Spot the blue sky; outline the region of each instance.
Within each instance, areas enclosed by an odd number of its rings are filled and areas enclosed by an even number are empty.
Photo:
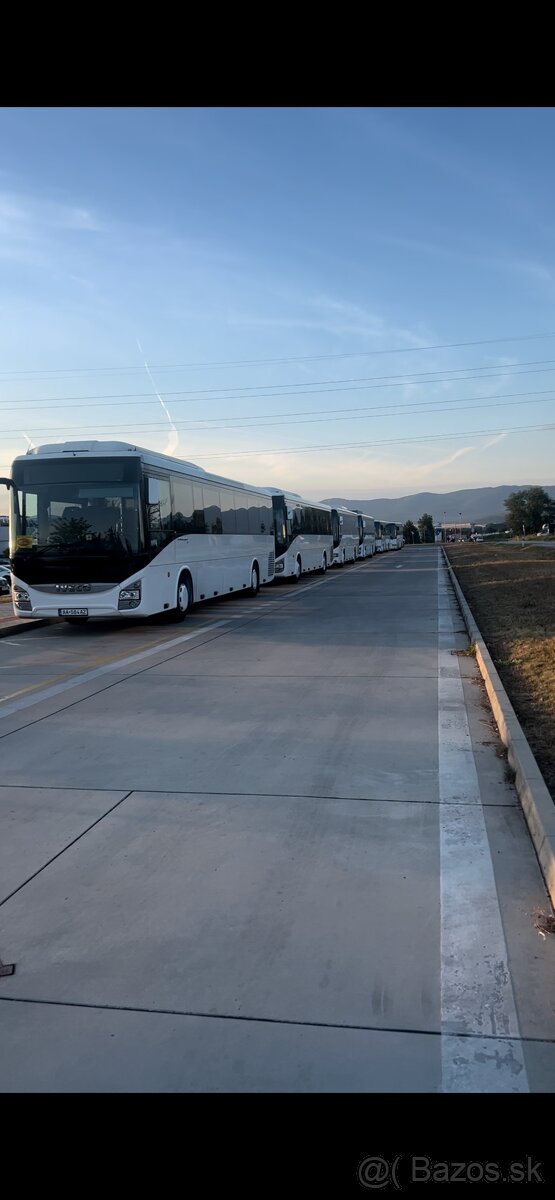
[[[555,423],[555,109],[0,109],[0,472],[29,444],[79,437],[116,438],[181,455],[221,474],[255,483],[290,487],[309,496],[368,497],[504,483],[553,483],[554,430],[510,431]]]

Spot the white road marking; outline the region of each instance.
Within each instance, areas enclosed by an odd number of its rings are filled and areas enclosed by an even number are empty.
[[[450,651],[455,647],[452,595],[446,569],[441,566],[438,571],[438,704],[440,849],[442,1092],[529,1092],[529,1088],[490,851],[458,660]]]
[[[294,593],[274,598],[271,604],[258,606],[251,611],[232,615],[220,621],[212,621],[176,638],[165,641],[131,655],[124,655],[114,661],[78,674],[65,681],[42,688],[38,688],[23,698],[9,703],[0,700],[0,718],[8,716],[107,674],[141,661],[153,655],[158,654],[182,644],[210,631],[229,625],[236,619],[248,619],[253,616],[261,617],[276,606],[293,600],[326,582],[325,578],[298,588]],[[13,692],[13,697],[20,694]]]
[[[3,705],[0,711],[0,717],[5,717],[30,706],[88,682],[105,674],[115,671],[119,668],[128,666],[186,642],[200,635],[228,624],[227,620],[200,627],[195,631],[156,645],[140,652],[117,659],[113,662],[94,668],[74,676],[70,679],[37,691],[23,699],[10,704]]]

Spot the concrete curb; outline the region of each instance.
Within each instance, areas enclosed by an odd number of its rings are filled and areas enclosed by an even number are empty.
[[[555,907],[555,806],[524,733],[508,697],[484,640],[462,591],[454,570],[443,549],[443,555],[461,610],[470,639],[476,646],[476,659],[487,690],[494,716],[503,742],[507,749],[509,762],[515,772],[515,785],[551,900]]]

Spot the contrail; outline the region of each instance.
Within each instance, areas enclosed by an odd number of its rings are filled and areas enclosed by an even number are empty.
[[[502,432],[502,433],[483,444],[478,450],[482,451],[492,447],[502,441],[508,436],[506,432]]]
[[[157,389],[140,342],[137,337],[137,345],[140,353],[143,358],[145,369],[152,386],[155,394],[159,401],[170,425],[172,432],[168,444],[162,453],[174,454],[178,448],[179,442],[179,434],[175,426],[173,419],[165,402]]]

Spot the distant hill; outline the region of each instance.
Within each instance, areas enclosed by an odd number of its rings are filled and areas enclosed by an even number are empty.
[[[532,485],[521,484],[478,488],[443,493],[423,492],[398,498],[351,499],[335,497],[326,499],[321,502],[334,506],[341,505],[364,512],[377,519],[402,523],[408,520],[415,522],[425,512],[431,513],[435,522],[460,520],[479,523],[502,522],[506,517],[504,501],[513,492]],[[550,496],[555,499],[555,485],[543,485]]]

